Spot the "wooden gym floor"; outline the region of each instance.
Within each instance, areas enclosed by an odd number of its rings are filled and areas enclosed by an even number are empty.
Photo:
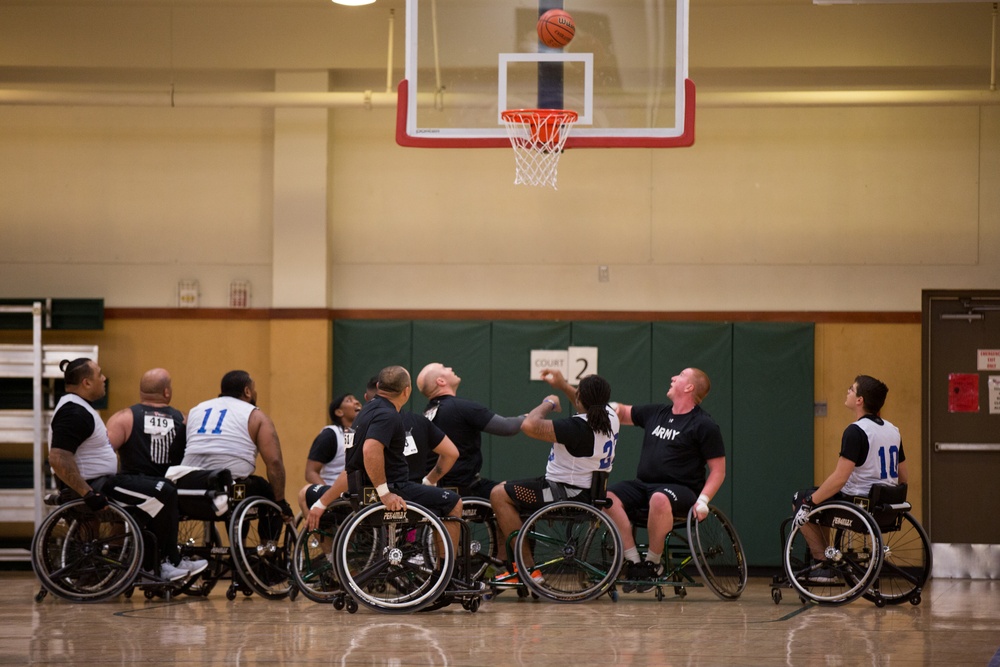
[[[456,605],[428,613],[386,615],[363,609],[353,615],[305,599],[268,601],[255,596],[228,602],[220,585],[210,597],[147,601],[138,590],[132,598],[90,605],[68,603],[48,596],[40,604],[32,600],[39,587],[30,571],[0,571],[0,665],[254,665],[362,665],[403,667],[414,665],[542,665],[549,667],[592,665],[847,665],[1000,665],[1000,581],[932,579],[919,606],[904,605],[880,609],[862,599],[841,607],[802,606],[788,588],[778,606],[771,601],[768,578],[752,578],[745,594],[736,602],[721,602],[705,588],[690,588],[684,601],[671,594],[659,603],[652,593],[623,595],[616,604],[606,597],[581,605],[566,605],[518,599],[513,591],[505,592],[473,614]]]

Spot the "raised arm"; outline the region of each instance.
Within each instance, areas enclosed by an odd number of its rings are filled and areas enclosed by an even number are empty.
[[[551,443],[555,441],[555,433],[551,421],[546,417],[553,412],[559,412],[561,408],[558,396],[554,395],[549,395],[526,416],[520,430],[530,437]]]
[[[554,369],[546,369],[541,372],[542,379],[555,389],[562,391],[568,399],[571,405],[575,405],[577,401],[578,390],[567,382],[561,371]]]

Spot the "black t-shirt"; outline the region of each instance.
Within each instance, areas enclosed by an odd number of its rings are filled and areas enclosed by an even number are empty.
[[[52,435],[51,448],[61,449],[75,454],[80,445],[95,432],[95,423],[93,415],[82,406],[69,401],[59,409],[51,423]]]
[[[699,406],[684,414],[674,415],[670,405],[632,406],[631,417],[634,424],[645,429],[637,472],[639,481],[651,483],[679,483],[699,493],[706,480],[705,467],[707,460],[725,456],[725,449],[720,429],[708,413]]]
[[[433,464],[428,467],[428,459],[433,457],[432,452],[442,441],[446,436],[442,431],[422,414],[405,412],[402,415],[408,443],[406,454],[409,470],[409,481],[420,482]],[[411,438],[415,447],[415,451],[408,445]]]
[[[339,445],[337,433],[331,428],[323,428],[313,441],[307,459],[313,461],[326,464],[333,460],[337,454]]]
[[[163,477],[170,466],[179,465],[183,458],[186,441],[186,429],[184,423],[184,415],[178,410],[170,406],[158,407],[137,404],[130,407],[133,420],[132,429],[128,438],[118,450],[121,472],[129,474],[140,474],[158,477]]]
[[[365,471],[365,484],[370,483],[364,463],[364,442],[369,439],[374,439],[383,444],[386,482],[390,484],[405,482],[409,480],[409,468],[404,453],[407,444],[403,418],[390,401],[382,396],[376,396],[363,407],[356,417],[353,427],[355,432],[352,446],[348,451],[345,469],[349,473],[359,470]]]
[[[564,446],[570,455],[577,458],[593,456],[595,441],[594,432],[585,419],[571,417],[555,419],[551,421],[556,437],[556,441]]]
[[[476,402],[449,395],[431,398],[423,414],[453,441],[459,452],[459,458],[448,474],[441,479],[441,486],[466,487],[472,484],[480,471],[483,463],[481,434],[495,414],[492,410]]]

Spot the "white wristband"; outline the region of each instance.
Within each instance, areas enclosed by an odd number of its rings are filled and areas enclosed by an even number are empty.
[[[698,502],[708,505],[710,500],[708,496],[704,494],[700,494],[698,498]]]
[[[319,499],[313,503],[310,509],[313,509],[318,508],[322,510],[326,510],[328,506],[323,503],[322,503],[321,499]]]
[[[379,496],[380,497],[384,496],[390,493],[387,483],[382,483],[375,488]]]
[[[424,485],[431,486],[436,486],[435,482],[431,482],[425,475],[422,480],[422,484]]]

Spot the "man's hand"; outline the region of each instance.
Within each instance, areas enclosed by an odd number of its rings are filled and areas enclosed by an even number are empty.
[[[700,494],[693,509],[699,522],[704,520],[708,516],[709,510],[708,503],[709,499],[705,494]]]
[[[294,523],[294,513],[286,500],[277,501],[277,503],[281,509],[282,518],[285,523],[292,524]]]
[[[315,530],[319,527],[319,523],[321,518],[325,512],[325,508],[318,503],[314,503],[307,514],[306,520],[307,526],[309,530]]]
[[[553,394],[546,397],[543,401],[543,403],[551,404],[553,412],[561,412],[561,404],[558,396]]]
[[[390,491],[390,492],[384,495],[380,496],[380,499],[387,509],[394,511],[406,511],[406,506],[405,501],[398,495]]]
[[[793,520],[795,526],[800,527],[809,522],[808,515],[814,507],[812,503],[812,497],[809,496],[804,499]]]
[[[106,496],[92,489],[84,496],[83,500],[88,507],[95,512],[101,510],[108,506],[109,502]]]

